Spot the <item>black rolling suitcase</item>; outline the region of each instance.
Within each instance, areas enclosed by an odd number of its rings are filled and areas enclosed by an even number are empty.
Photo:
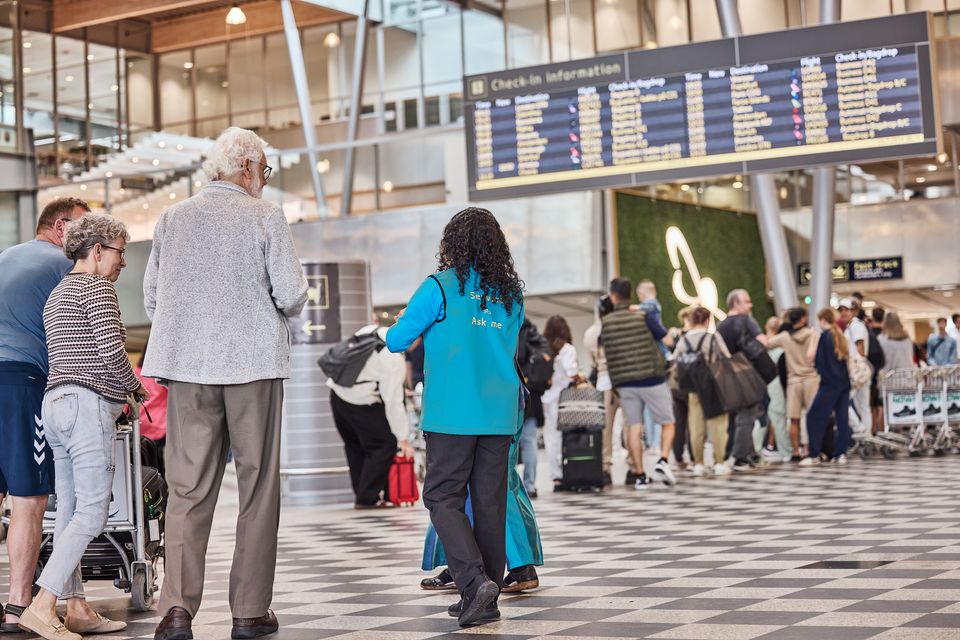
[[[602,430],[577,428],[564,430],[562,434],[562,481],[564,490],[585,491],[602,489],[604,483],[602,461],[603,437]]]
[[[580,491],[599,490],[604,486],[602,453],[603,447],[603,431],[605,424],[605,411],[603,399],[603,393],[592,388],[569,388],[562,391],[559,402],[558,426],[562,434],[562,485],[565,490]]]

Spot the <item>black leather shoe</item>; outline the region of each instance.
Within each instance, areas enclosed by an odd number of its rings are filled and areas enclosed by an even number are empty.
[[[633,472],[628,470],[626,476],[625,481],[625,485],[630,486],[634,486],[639,476]]]
[[[155,631],[154,640],[193,640],[192,627],[191,629],[192,621],[190,614],[184,609],[180,607],[172,607],[164,617]]]
[[[527,565],[509,571],[503,582],[504,585],[502,589],[502,593],[518,593],[527,590],[536,589],[539,585],[538,575],[533,565]]]
[[[489,606],[495,603],[500,591],[499,585],[486,578],[472,594],[463,594],[461,611],[458,617],[458,622],[461,627],[484,622],[483,618]]]
[[[231,636],[234,640],[242,640],[256,638],[277,632],[279,625],[277,619],[272,610],[268,610],[268,612],[263,616],[255,618],[233,618],[233,626]]]
[[[613,482],[612,481],[611,473],[609,472],[604,472],[603,475],[603,486],[612,486]]]
[[[492,604],[487,607],[480,619],[481,622],[488,622],[500,619],[501,615],[495,600]],[[462,606],[462,600],[461,600],[449,606],[447,612],[450,617],[459,617]]]
[[[444,569],[437,576],[423,579],[420,583],[421,589],[428,590],[439,590],[456,589],[456,586],[452,577],[448,570]]]

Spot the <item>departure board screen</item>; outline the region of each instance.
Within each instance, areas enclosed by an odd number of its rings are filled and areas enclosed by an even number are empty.
[[[598,187],[640,185],[669,180],[935,154],[939,143],[927,13],[911,14],[605,56],[586,60],[465,77],[465,109],[471,196],[476,200]]]

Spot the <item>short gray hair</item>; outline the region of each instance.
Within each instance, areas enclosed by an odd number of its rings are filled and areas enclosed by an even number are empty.
[[[89,213],[71,224],[67,232],[64,244],[64,252],[67,258],[75,261],[85,259],[96,244],[107,245],[122,237],[125,241],[129,241],[129,235],[124,224],[110,215]]]
[[[733,290],[729,292],[727,296],[726,301],[727,310],[731,310],[742,300],[745,295],[748,295],[748,293],[745,289],[739,288]]]
[[[216,180],[233,175],[242,170],[246,161],[259,162],[267,143],[255,133],[249,130],[236,127],[229,127],[221,133],[208,153],[207,158],[202,167],[209,180]]]

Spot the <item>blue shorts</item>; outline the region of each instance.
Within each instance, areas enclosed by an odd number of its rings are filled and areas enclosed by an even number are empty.
[[[40,416],[47,376],[39,369],[29,363],[0,362],[0,444],[0,492],[19,497],[42,496],[55,492],[53,455],[46,441]]]

